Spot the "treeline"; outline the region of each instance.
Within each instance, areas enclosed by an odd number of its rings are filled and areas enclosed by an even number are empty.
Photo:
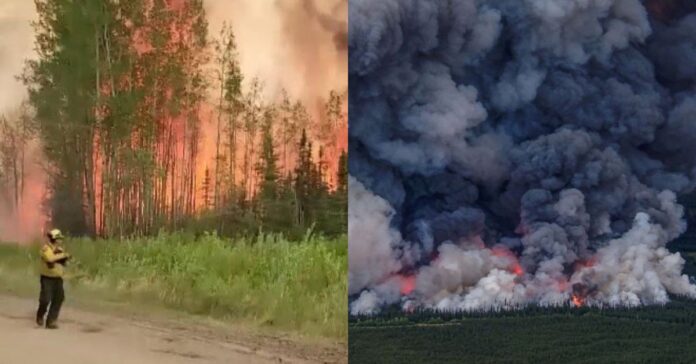
[[[347,158],[337,138],[346,127],[345,93],[331,92],[317,118],[300,102],[283,95],[274,103],[265,99],[262,84],[257,78],[245,82],[239,66],[237,46],[231,26],[225,26],[220,35],[211,41],[202,0],[165,1],[161,0],[79,0],[73,1],[37,0],[36,47],[38,58],[28,62],[22,78],[29,91],[29,104],[34,112],[32,118],[48,164],[48,199],[45,208],[53,223],[70,233],[98,236],[150,235],[162,229],[213,229],[226,236],[257,231],[286,231],[296,235],[312,227],[329,235],[345,232]]]
[[[5,213],[14,213],[19,207],[24,196],[26,171],[28,161],[29,145],[35,134],[34,126],[28,105],[24,103],[6,115],[0,115],[0,205]]]
[[[418,315],[364,318],[351,318],[349,329],[349,355],[352,363],[401,363],[405,362],[472,363],[588,363],[642,363],[649,362],[694,363],[696,357],[696,301],[678,299],[663,306],[647,306],[632,308],[613,308],[607,309],[558,307],[554,308],[531,307],[526,310],[491,312],[487,315],[476,313],[472,316],[456,314]]]
[[[216,196],[213,191],[217,190],[210,179],[210,173],[206,169],[206,178],[203,184],[206,209],[195,219],[191,219],[182,222],[185,228],[194,232],[215,231],[224,236],[234,235],[241,232],[268,231],[280,232],[293,239],[303,238],[309,228],[331,236],[344,235],[347,230],[347,155],[344,151],[339,158],[338,170],[335,177],[337,184],[332,188],[326,178],[326,165],[322,160],[323,150],[316,162],[312,156],[312,144],[303,130],[298,146],[298,153],[295,168],[282,176],[277,163],[277,157],[269,129],[265,127],[262,136],[261,152],[258,163],[254,167],[259,180],[256,193],[251,200],[244,200],[244,194],[235,195],[239,200],[230,200]]]
[[[434,324],[460,321],[470,319],[495,318],[521,318],[545,315],[582,316],[590,314],[611,317],[621,317],[651,321],[675,322],[692,324],[696,325],[696,300],[677,296],[672,296],[670,302],[663,305],[646,305],[634,307],[620,306],[593,307],[587,306],[577,307],[569,303],[564,305],[554,306],[529,305],[513,309],[502,309],[463,311],[444,311],[425,309],[420,309],[406,314],[395,307],[393,307],[374,315],[357,315],[349,317],[349,324],[359,326],[374,326],[428,323]]]

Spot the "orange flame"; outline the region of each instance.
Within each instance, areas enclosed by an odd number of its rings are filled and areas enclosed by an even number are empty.
[[[598,259],[597,256],[593,256],[587,259],[581,259],[576,261],[573,265],[574,271],[578,271],[584,268],[590,268],[596,265]]]
[[[556,281],[556,287],[558,292],[565,292],[568,288],[568,282],[565,278],[561,278]]]
[[[517,256],[512,252],[508,249],[502,246],[495,246],[490,249],[493,256],[506,259],[509,263],[507,269],[511,272],[517,276],[521,276],[525,273],[523,268],[519,262]]]
[[[579,295],[575,294],[573,294],[571,299],[573,304],[577,307],[579,307],[583,306],[584,302],[584,298]]]
[[[400,289],[402,296],[406,296],[410,294],[415,290],[416,282],[416,278],[413,274],[409,276],[400,276],[401,280],[401,289]]]

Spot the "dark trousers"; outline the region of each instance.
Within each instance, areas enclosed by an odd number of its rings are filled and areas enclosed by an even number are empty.
[[[39,307],[37,313],[37,319],[41,318],[42,319],[48,310],[48,315],[46,319],[47,324],[55,322],[58,318],[64,298],[63,279],[59,278],[41,276],[40,282],[41,284],[41,288],[39,302]]]

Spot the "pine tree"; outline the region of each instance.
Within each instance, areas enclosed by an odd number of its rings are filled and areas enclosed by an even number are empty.
[[[337,177],[338,185],[333,194],[333,198],[336,202],[335,208],[331,209],[336,212],[336,219],[338,222],[337,230],[336,232],[340,234],[347,231],[348,209],[348,157],[347,152],[343,150],[339,158]]]
[[[269,201],[273,200],[277,197],[278,187],[277,185],[278,181],[277,157],[275,150],[272,129],[273,131],[273,124],[274,112],[273,108],[268,108],[264,113],[264,123],[262,129],[262,148],[259,162],[257,166],[257,172],[260,178],[260,198],[264,201]]]
[[[348,157],[347,153],[344,149],[340,154],[337,173],[337,179],[338,183],[337,188],[337,194],[343,194],[347,193],[348,187]]]
[[[207,24],[202,0],[95,1],[87,0],[36,0],[38,20],[36,27],[37,59],[27,63],[23,79],[29,90],[29,101],[47,163],[48,208],[54,224],[74,234],[111,235],[151,234],[162,228],[176,228],[180,222],[197,217],[197,208],[215,209],[209,216],[221,216],[216,225],[232,231],[238,223],[243,229],[255,230],[253,215],[259,206],[275,214],[262,214],[265,226],[281,229],[305,229],[315,223],[328,226],[335,223],[332,210],[334,179],[342,178],[328,170],[337,157],[331,125],[342,122],[342,96],[332,93],[321,115],[322,129],[315,124],[305,106],[285,93],[273,104],[264,96],[262,83],[257,79],[250,81],[243,90],[236,40],[231,26],[225,25],[215,48],[217,75],[213,100],[217,111],[213,118],[213,159],[203,161],[199,155],[202,107],[210,87],[204,72],[210,48],[207,42]],[[0,179],[6,195],[1,203],[17,204],[22,188],[22,164],[6,156],[15,154],[15,137],[6,135],[0,142],[4,158]],[[212,163],[204,175],[198,164]]]
[[[203,190],[203,199],[204,203],[203,205],[205,209],[209,209],[211,206],[211,199],[212,201],[211,194],[212,185],[211,181],[209,168],[205,169],[203,184],[202,188]]]
[[[219,38],[215,45],[217,56],[216,60],[218,65],[218,79],[220,90],[218,110],[216,148],[215,181],[215,205],[218,209],[224,201],[233,202],[237,193],[237,158],[239,123],[238,119],[242,106],[242,84],[243,78],[238,59],[236,39],[231,25],[224,23]],[[226,152],[221,148],[226,145]]]
[[[297,161],[295,171],[295,179],[294,188],[296,212],[295,213],[295,220],[298,225],[304,226],[306,221],[306,217],[310,197],[312,170],[311,144],[308,140],[306,132],[303,128],[298,146],[298,150]]]

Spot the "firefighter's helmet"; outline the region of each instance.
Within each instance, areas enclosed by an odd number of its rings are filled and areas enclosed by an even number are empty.
[[[49,231],[48,236],[52,241],[63,240],[64,237],[63,236],[60,230],[56,229],[52,229],[54,230]]]

